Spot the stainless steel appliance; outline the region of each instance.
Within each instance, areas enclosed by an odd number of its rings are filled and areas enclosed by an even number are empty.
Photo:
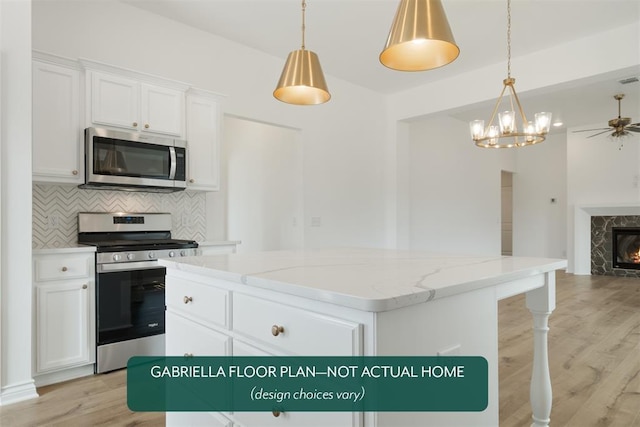
[[[83,188],[94,188],[164,192],[180,191],[186,189],[186,162],[187,156],[186,141],[181,140],[138,133],[125,132],[98,128],[86,128],[85,133],[85,184],[79,186]]]
[[[195,241],[171,239],[172,218],[170,213],[78,213],[78,243],[96,246],[96,374],[125,367],[129,358],[138,355],[164,355],[165,309],[165,268],[158,265],[156,259],[196,255],[198,245]]]

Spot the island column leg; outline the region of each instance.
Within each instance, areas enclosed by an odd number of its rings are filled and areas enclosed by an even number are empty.
[[[548,320],[549,316],[555,308],[555,271],[545,273],[545,285],[526,293],[526,305],[533,315],[534,331],[534,342],[533,367],[530,388],[530,397],[533,422],[531,427],[549,427],[552,404],[552,391],[549,367],[547,337],[548,339]]]

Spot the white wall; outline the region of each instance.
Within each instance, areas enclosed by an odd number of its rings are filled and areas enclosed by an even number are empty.
[[[414,215],[410,222],[419,228],[407,230],[403,219],[403,183],[407,181],[403,171],[407,165],[405,141],[396,138],[402,131],[403,122],[459,110],[469,105],[494,100],[497,95],[495,85],[478,83],[495,81],[505,74],[506,63],[488,66],[469,73],[454,75],[434,83],[389,96],[387,117],[388,127],[387,144],[397,150],[395,156],[388,156],[384,165],[391,180],[397,180],[397,185],[387,185],[385,199],[395,203],[397,210],[388,209],[386,221],[388,230],[395,230],[396,239],[388,237],[387,241],[402,243],[407,234],[415,235],[413,241],[430,238],[429,227],[417,224]],[[640,21],[635,23],[584,38],[560,43],[553,47],[524,56],[511,58],[513,70],[517,70],[519,94],[534,90],[551,91],[555,87],[583,79],[596,79],[619,70],[636,69],[640,63]],[[640,174],[637,164],[638,158],[634,151],[621,165],[611,162],[606,154],[601,160],[596,153],[591,159],[577,160],[586,154],[574,155],[580,148],[571,144],[570,139],[567,150],[568,188],[564,203],[568,204],[568,221],[564,227],[560,224],[561,209],[542,205],[532,206],[528,198],[538,199],[540,192],[559,194],[550,184],[544,189],[529,186],[517,197],[525,204],[521,210],[520,224],[514,223],[514,237],[520,254],[535,254],[539,256],[562,256],[565,246],[571,272],[572,242],[572,200],[600,200],[613,197],[636,201],[638,197],[628,188],[615,190],[602,184],[587,188],[584,182],[577,185],[586,189],[574,194],[572,182],[583,179],[573,173],[572,168],[584,169],[586,175],[592,166],[597,170],[611,168],[624,175],[623,182],[630,183],[635,178],[627,162],[636,163],[634,174]],[[547,163],[543,155],[524,163],[526,157],[519,156],[519,160],[502,155],[501,168],[516,173],[521,166],[525,175],[530,175],[538,168],[545,168]],[[527,243],[530,225],[536,229],[546,224],[551,227],[551,235],[539,236],[531,243]],[[549,215],[545,218],[531,217],[524,208],[530,208]],[[450,196],[441,194],[442,199],[432,198],[429,203],[437,207],[439,202],[450,203]],[[457,178],[445,173],[438,177],[445,187],[452,187],[448,180]],[[420,212],[430,216],[427,203],[423,200]],[[474,197],[470,191],[457,193],[459,198]],[[565,229],[569,235],[564,242],[558,237]],[[467,123],[458,123],[459,128],[467,130]],[[603,161],[610,163],[607,168],[601,166]],[[630,117],[640,117],[631,110]],[[557,175],[556,159],[552,161]],[[601,127],[602,123],[586,127]],[[443,129],[438,135],[446,136]],[[449,158],[445,148],[444,158]],[[388,231],[388,236],[392,236],[394,232]],[[433,245],[425,241],[422,245]],[[473,245],[483,246],[480,242]]]
[[[0,179],[1,185],[0,195],[1,227],[0,254],[1,277],[0,286],[0,404],[12,403],[37,396],[31,375],[32,333],[31,234],[31,16],[31,3],[27,1],[11,1],[1,0],[0,7],[1,97],[0,113]]]
[[[502,155],[499,150],[478,149],[469,138],[468,126],[461,121],[443,116],[413,122],[410,126],[410,152],[409,156],[410,180],[410,248],[453,253],[499,255],[501,246],[500,233],[500,210]]]
[[[226,95],[225,109],[227,114],[302,130],[304,177],[305,244],[309,247],[341,245],[383,246],[385,241],[384,204],[384,176],[383,163],[385,144],[385,97],[373,92],[326,75],[332,98],[330,102],[321,106],[303,107],[284,104],[274,99],[272,95],[288,52],[282,52],[282,57],[274,57],[115,1],[104,2],[56,1],[37,1],[33,6],[33,45],[35,49],[72,58],[82,57],[179,80]],[[310,227],[310,217],[322,217],[322,227]],[[216,235],[220,234],[220,227],[210,226]],[[210,197],[208,206],[221,198]]]
[[[578,226],[582,234],[588,234],[583,224],[575,224],[575,215],[587,215],[579,206],[606,206],[610,207],[627,206],[640,206],[640,134],[632,136],[620,147],[618,142],[612,141],[605,135],[589,138],[590,132],[573,133],[577,130],[599,128],[602,123],[568,130],[567,137],[567,192],[568,206],[567,237],[568,271],[577,274],[589,274],[590,235],[576,235],[574,227]],[[640,118],[640,106],[629,103],[625,107],[625,116]],[[625,209],[604,211],[599,215],[613,215],[622,214]]]
[[[226,117],[224,137],[226,154],[224,160],[227,170],[228,207],[227,211],[228,239],[243,241],[238,247],[238,253],[268,250],[298,249],[303,247],[303,154],[300,131],[231,117]]]
[[[517,150],[516,155],[516,172],[513,177],[513,256],[524,256],[566,258],[567,181],[567,147],[565,133],[549,134],[543,143]],[[556,199],[553,204],[550,199]]]

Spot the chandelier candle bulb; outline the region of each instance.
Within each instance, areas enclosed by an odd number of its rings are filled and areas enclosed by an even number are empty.
[[[498,125],[490,125],[486,136],[489,140],[489,144],[491,145],[495,145],[497,141],[497,138],[499,135]]]
[[[532,121],[528,121],[525,129],[526,139],[527,142],[532,142],[534,138],[534,134],[536,133],[536,129],[534,124]]]
[[[535,114],[536,131],[539,133],[545,134],[549,132],[551,123],[551,118],[552,114],[549,112],[540,112]]]
[[[484,135],[484,120],[474,120],[470,122],[470,129],[471,135],[474,140],[482,138]]]
[[[509,134],[515,131],[515,111],[505,111],[501,113],[500,112],[499,117],[500,129],[502,134]]]

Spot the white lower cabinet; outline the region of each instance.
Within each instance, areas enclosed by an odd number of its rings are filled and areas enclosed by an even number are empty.
[[[169,311],[166,314],[166,356],[183,356],[187,357],[196,356],[221,356],[230,355],[230,338],[201,325]]]
[[[245,427],[264,426],[264,427],[277,426],[323,427],[332,426],[360,426],[358,414],[354,414],[350,412],[287,412],[285,407],[283,411],[270,413],[268,412],[237,412],[233,414],[234,418],[238,425]],[[233,345],[233,352],[234,356],[267,356],[272,355],[263,350],[241,341],[235,338]]]
[[[268,356],[272,355],[291,356],[347,356],[363,354],[363,325],[358,322],[296,306],[295,301],[288,302],[286,296],[274,294],[271,299],[243,293],[235,283],[212,279],[204,281],[174,276],[169,269],[166,283],[167,293],[166,341],[168,355],[219,356],[225,355],[244,356]],[[357,427],[363,425],[363,414],[348,412],[287,412],[285,406],[281,412],[239,412],[218,414],[197,412],[167,412],[166,426],[192,426],[203,425],[252,427],[287,426],[303,427],[308,426]]]
[[[200,412],[168,412],[166,415],[166,426],[195,427],[231,427],[235,425],[231,420],[218,413]]]
[[[38,386],[93,373],[93,364],[95,360],[95,297],[94,252],[72,253],[34,254],[34,283],[35,343],[34,377]]]

